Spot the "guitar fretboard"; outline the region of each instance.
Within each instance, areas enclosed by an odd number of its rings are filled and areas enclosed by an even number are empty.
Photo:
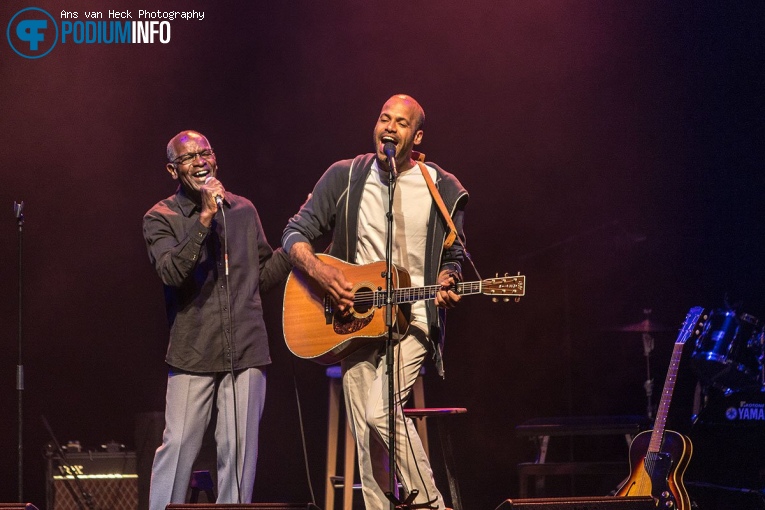
[[[505,299],[513,296],[518,297],[525,295],[525,277],[520,275],[516,276],[510,276],[492,278],[480,281],[457,283],[455,291],[460,295],[485,294]],[[393,305],[416,302],[417,301],[433,299],[442,288],[439,284],[421,287],[410,287],[394,289],[392,299]],[[386,292],[379,287],[375,291],[366,286],[354,294],[354,305],[358,307],[383,307],[386,303]],[[327,295],[326,299],[330,299]]]
[[[434,299],[437,294],[442,288],[440,285],[432,285],[423,287],[415,287],[395,289],[394,294],[394,304],[410,303],[422,300]],[[482,286],[482,282],[478,281],[476,282],[467,282],[457,284],[457,293],[461,295],[469,295],[481,293]],[[384,305],[385,295],[385,291],[377,291],[375,299],[379,306]]]
[[[674,346],[671,360],[662,392],[662,394],[648,448],[648,452],[656,453],[661,452],[664,438],[664,433],[670,404],[676,380],[684,344],[692,334],[703,312],[703,308],[699,307],[693,307],[688,314]]]

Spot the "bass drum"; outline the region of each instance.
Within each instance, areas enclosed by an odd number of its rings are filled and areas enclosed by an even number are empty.
[[[713,310],[696,344],[692,357],[696,370],[702,382],[712,385],[727,392],[751,389],[760,385],[762,345],[762,324],[753,316],[746,314],[737,314],[731,310]]]

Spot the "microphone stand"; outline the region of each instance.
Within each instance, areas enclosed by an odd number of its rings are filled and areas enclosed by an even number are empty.
[[[397,405],[395,391],[394,355],[393,343],[394,307],[393,266],[393,202],[396,180],[398,175],[395,158],[395,144],[387,142],[384,148],[389,167],[388,198],[386,256],[386,291],[385,318],[387,331],[386,352],[386,372],[388,376],[388,397],[389,407],[388,412],[389,434],[389,491],[385,493],[390,502],[390,510],[412,510],[418,508],[435,508],[429,506],[430,502],[419,504],[412,503],[419,493],[417,489],[413,489],[402,502],[396,496],[397,483],[396,478],[397,471],[396,456],[396,421]]]
[[[389,470],[390,476],[389,480],[390,506],[391,510],[395,510],[396,504],[394,496],[396,492],[396,455],[395,451],[396,429],[396,414],[395,389],[393,335],[394,318],[393,313],[393,301],[394,293],[392,273],[393,269],[392,259],[393,255],[393,200],[397,175],[395,157],[388,156],[389,169],[387,227],[386,256],[386,292],[385,315],[387,332],[386,351],[386,368],[388,376],[388,397],[389,407],[388,412],[389,434]]]
[[[23,489],[23,401],[24,379],[24,372],[22,360],[22,313],[23,309],[22,305],[23,289],[23,265],[22,261],[23,249],[23,243],[24,203],[22,200],[20,203],[14,202],[14,214],[16,218],[18,226],[18,339],[18,357],[16,379],[16,386],[18,397],[18,441],[17,445],[18,457],[18,503],[24,502]]]

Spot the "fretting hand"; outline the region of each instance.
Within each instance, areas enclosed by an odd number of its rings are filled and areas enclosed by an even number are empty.
[[[438,282],[441,287],[435,297],[435,305],[442,308],[454,308],[461,298],[462,297],[453,290],[455,285],[461,280],[458,274],[448,270],[444,270],[439,273]]]

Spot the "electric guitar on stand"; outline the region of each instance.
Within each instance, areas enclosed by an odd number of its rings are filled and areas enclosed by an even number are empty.
[[[691,510],[690,498],[683,483],[683,476],[693,453],[691,439],[677,432],[665,429],[667,417],[684,345],[689,338],[700,335],[702,323],[706,320],[703,307],[694,307],[688,312],[675,344],[656,417],[653,430],[642,432],[635,437],[630,446],[630,475],[618,489],[617,496],[652,496],[660,509]]]
[[[343,271],[346,277],[353,282],[353,306],[350,313],[342,314],[336,307],[332,298],[311,277],[294,268],[286,282],[283,307],[283,330],[286,344],[292,353],[301,358],[308,359],[324,364],[336,363],[365,344],[385,340],[387,333],[384,308],[386,303],[385,280],[386,263],[382,261],[364,265],[351,264],[326,254],[318,254],[319,258],[324,262]],[[393,266],[393,314],[395,318],[394,327],[404,333],[408,327],[408,305],[416,301],[434,299],[442,286],[409,287],[411,278],[405,269]],[[459,295],[482,294],[492,296],[493,300],[509,301],[511,297],[516,300],[525,295],[525,276],[505,276],[480,281],[457,283],[453,289]]]

